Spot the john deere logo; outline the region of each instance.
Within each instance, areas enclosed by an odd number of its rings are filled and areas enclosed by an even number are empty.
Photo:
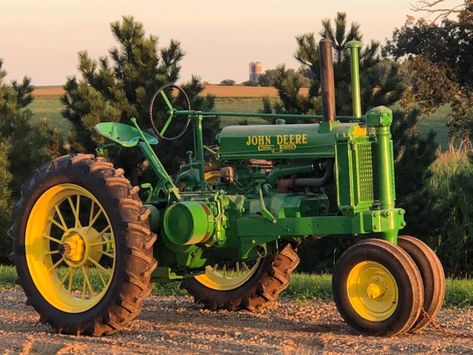
[[[308,144],[307,134],[290,134],[286,135],[276,135],[275,137],[268,135],[263,135],[247,136],[246,146],[257,146],[259,151],[278,151],[278,152],[286,150],[295,150],[298,145],[303,145]]]

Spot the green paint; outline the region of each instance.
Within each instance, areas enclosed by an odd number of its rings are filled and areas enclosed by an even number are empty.
[[[351,41],[346,44],[349,48],[350,52],[351,73],[352,105],[353,117],[357,118],[361,118],[362,115],[361,110],[361,101],[360,86],[359,63],[359,50],[362,46],[362,43],[358,41]]]

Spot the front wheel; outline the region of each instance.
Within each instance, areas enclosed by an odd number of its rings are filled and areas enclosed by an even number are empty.
[[[357,243],[345,251],[338,261],[333,276],[333,294],[337,309],[348,325],[364,335],[392,336],[407,332],[414,324],[418,318],[422,309],[423,301],[423,287],[421,275],[415,263],[405,251],[399,247],[383,240],[375,239],[368,239]]]
[[[181,286],[193,296],[195,301],[213,310],[224,309],[235,311],[243,309],[254,311],[274,302],[282,291],[288,287],[292,271],[296,268],[300,258],[289,243],[278,254],[259,258],[249,263],[238,262],[232,267],[221,265],[207,266],[205,274],[183,280]]]
[[[132,187],[127,179],[123,177],[123,169],[113,169],[112,164],[91,155],[62,156],[41,169],[22,188],[22,197],[16,208],[14,224],[11,233],[14,240],[15,261],[20,283],[27,295],[27,303],[33,306],[40,315],[40,319],[62,333],[95,335],[110,334],[123,328],[140,313],[143,299],[150,293],[150,276],[157,264],[152,255],[152,247],[156,237],[150,230],[147,219],[149,211],[143,207],[137,194],[138,189]]]
[[[430,247],[420,240],[411,236],[398,236],[398,245],[407,252],[414,261],[418,267],[422,277],[424,289],[424,300],[423,311],[409,332],[416,332],[421,330],[428,324],[431,319],[434,319],[442,306],[445,294],[446,284],[444,271],[441,263],[434,251]]]

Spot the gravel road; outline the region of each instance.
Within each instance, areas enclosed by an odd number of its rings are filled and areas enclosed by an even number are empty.
[[[30,307],[24,305],[25,297],[20,289],[0,291],[0,353],[51,354],[148,353],[256,353],[260,354],[353,353],[434,353],[441,352],[461,354],[473,352],[473,308],[456,310],[441,310],[438,321],[449,329],[448,335],[431,327],[418,334],[390,338],[362,337],[347,327],[339,316],[332,302],[282,300],[279,305],[257,314],[246,312],[236,313],[224,311],[212,312],[193,304],[190,297],[152,297],[147,300],[140,317],[126,330],[116,335],[98,338],[52,334],[48,326],[39,324],[37,313]]]

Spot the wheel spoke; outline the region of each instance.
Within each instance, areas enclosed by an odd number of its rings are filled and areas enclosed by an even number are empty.
[[[109,244],[113,241],[111,240],[106,240],[104,241],[92,243],[89,244],[89,246],[105,245]]]
[[[50,217],[48,219],[59,228],[63,231],[65,232],[67,230],[67,226],[65,229],[63,225],[57,222],[54,218]]]
[[[85,299],[86,285],[86,279],[85,274],[83,277],[82,287],[81,296],[82,299]],[[84,270],[82,268],[82,273],[84,274]]]
[[[172,120],[174,114],[172,113],[174,112],[171,112],[160,133],[162,136],[165,133],[169,126]]]
[[[97,274],[98,274],[100,279],[101,279],[103,286],[106,287],[107,283],[106,283],[104,278],[103,278],[101,269],[97,268]],[[88,258],[91,259],[93,261],[94,265],[98,265],[101,266],[101,265],[93,260],[94,259]]]
[[[91,199],[91,204],[89,218],[89,225],[91,225],[91,222],[93,218],[95,206],[95,202],[92,200]]]
[[[81,195],[77,195],[76,208],[76,213],[77,213],[76,217],[75,226],[76,228],[80,228],[81,227],[80,218],[80,199]]]
[[[173,111],[173,107],[170,101],[164,91],[163,89],[160,93],[167,106],[171,112]]]
[[[57,250],[52,250],[54,251],[49,251],[44,253],[44,258],[45,258],[52,255],[59,254],[59,251]]]
[[[83,265],[82,267],[82,270],[84,277],[86,285],[90,292],[91,297],[93,297],[94,293],[88,276],[87,273],[86,269]]]
[[[108,270],[99,263],[93,259],[89,257],[88,260],[93,263],[96,267],[101,269],[102,270],[107,273],[107,275],[110,273],[109,270]]]
[[[66,278],[67,280],[69,276],[72,271],[72,268],[68,268],[68,270],[65,274],[65,278],[64,276],[62,280],[60,280],[61,285],[63,285],[66,280]]]
[[[76,269],[75,268],[71,268],[71,271],[69,275],[68,286],[68,291],[71,292],[72,292],[73,277],[75,273]]]
[[[43,238],[45,238],[54,242],[58,244],[59,244],[63,243],[58,239],[48,235],[44,234],[43,233]]]
[[[62,229],[64,230],[64,231],[68,229],[67,223],[65,221],[63,217],[59,207],[58,205],[54,205],[54,208],[60,220],[63,227]]]
[[[77,195],[76,205],[75,207],[71,197],[69,197],[67,198],[71,209],[75,219],[74,225],[77,229],[77,227],[81,227],[80,223],[79,214],[79,210],[76,209],[80,203],[80,195]]]
[[[102,208],[99,208],[99,209],[96,215],[94,216],[92,220],[89,224],[88,228],[90,229],[94,224],[97,220],[98,218],[103,212]]]
[[[115,256],[112,254],[106,252],[102,250],[101,249],[100,253],[112,259],[115,259]]]
[[[52,266],[48,271],[50,272],[56,268],[60,264],[64,261],[64,258],[62,257],[53,265]]]
[[[110,231],[110,225],[106,225],[108,226],[106,227],[99,233],[99,237],[102,237],[109,229]]]
[[[242,269],[244,269],[244,272],[249,272],[250,270],[245,262],[242,262]]]

